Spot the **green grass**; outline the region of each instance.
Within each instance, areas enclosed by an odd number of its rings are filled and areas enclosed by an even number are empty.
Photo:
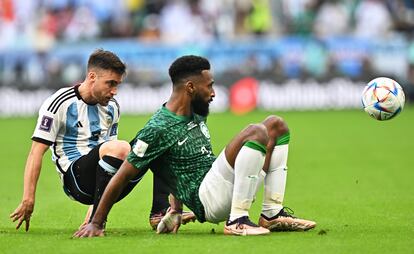
[[[36,205],[29,232],[16,231],[8,216],[21,201],[24,163],[30,146],[30,139],[35,123],[35,118],[0,119],[2,130],[0,136],[1,143],[0,212],[0,253],[177,253],[249,253],[255,252],[290,253],[414,253],[414,184],[414,107],[409,107],[397,118],[387,122],[377,122],[360,111],[284,112],[279,114],[288,121],[292,135],[289,154],[289,173],[285,204],[294,209],[297,215],[318,221],[318,227],[308,232],[275,233],[262,237],[229,237],[222,234],[223,225],[193,223],[182,227],[178,235],[157,235],[149,229],[148,220],[151,198],[151,178],[149,174],[126,199],[113,207],[107,227],[107,237],[91,239],[70,239],[83,218],[87,208],[68,199],[63,192],[48,152],[43,162],[43,168],[38,186]],[[261,121],[268,113],[264,112],[256,112],[243,116],[235,116],[228,113],[211,115],[208,122],[215,152],[219,152],[234,135],[249,123]],[[146,121],[149,116],[122,116],[120,128],[120,138],[130,140]],[[256,221],[260,211],[261,193],[251,212],[251,217]]]

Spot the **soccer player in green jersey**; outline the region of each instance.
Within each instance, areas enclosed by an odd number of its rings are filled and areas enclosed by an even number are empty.
[[[90,223],[75,233],[74,237],[103,236],[103,224],[111,208],[124,186],[139,173],[149,168],[170,188],[173,195],[170,209],[157,228],[158,233],[177,232],[180,225],[183,203],[192,210],[200,222],[208,221],[214,223],[226,221],[223,233],[233,235],[258,235],[267,234],[271,231],[290,230],[307,230],[316,226],[315,222],[294,217],[284,209],[282,203],[285,189],[289,135],[288,127],[281,117],[269,116],[262,123],[251,124],[234,137],[222,152],[216,158],[213,154],[206,122],[210,104],[215,96],[214,83],[208,60],[198,56],[184,56],[175,60],[168,70],[173,84],[173,91],[168,101],[152,117],[135,138],[131,151],[119,170],[108,184],[95,214]],[[264,179],[264,200],[258,226],[249,220],[249,211],[260,181]]]

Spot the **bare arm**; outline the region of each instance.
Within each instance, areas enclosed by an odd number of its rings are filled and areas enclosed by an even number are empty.
[[[22,200],[20,204],[16,209],[10,216],[13,222],[18,221],[16,229],[19,229],[24,220],[26,223],[25,231],[28,231],[30,223],[30,218],[34,210],[35,196],[36,189],[41,169],[42,161],[44,155],[49,146],[45,144],[36,141],[32,141],[32,146],[27,159],[25,167],[24,180],[24,188]]]
[[[76,237],[86,237],[103,236],[103,227],[110,210],[122,191],[131,179],[138,175],[139,171],[131,164],[126,160],[125,160],[116,174],[112,178],[105,189],[104,193],[100,201],[95,214],[92,219],[90,223],[76,232],[73,236]]]
[[[170,205],[170,210],[175,212],[182,213],[183,209],[183,204],[180,200],[176,199],[173,195],[170,195],[170,201],[169,199]]]

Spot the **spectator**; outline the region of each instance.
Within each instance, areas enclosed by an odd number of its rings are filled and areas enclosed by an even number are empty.
[[[407,32],[412,33],[414,28],[414,2],[411,0],[386,0],[386,5],[390,11],[394,24],[395,29],[398,31]]]
[[[212,39],[212,35],[204,25],[204,23],[199,11],[198,0],[191,0],[189,6],[182,0],[173,0],[168,2],[162,11],[160,18],[160,24],[161,38],[164,42],[172,44],[177,44],[193,42],[205,42]]]
[[[248,27],[250,31],[257,35],[260,35],[268,33],[272,28],[272,17],[270,11],[270,5],[269,0],[253,0],[252,3],[251,9],[246,21]]]
[[[316,16],[314,25],[314,29],[316,36],[323,38],[331,36],[337,36],[347,34],[349,27],[350,21],[350,17],[349,12],[346,6],[343,1],[337,0],[330,1],[325,1],[321,6]]]
[[[312,27],[316,10],[318,9],[320,4],[320,0],[282,0],[282,9],[283,9],[281,21],[283,26],[285,27],[285,32],[289,34],[310,34],[312,31]]]
[[[357,7],[355,11],[355,36],[362,38],[368,38],[379,37],[383,38],[390,34],[393,25],[390,13],[386,7],[384,1],[380,0],[362,0]]]
[[[100,31],[99,30],[99,26],[96,18],[93,13],[89,9],[83,6],[75,10],[74,14],[71,18],[64,32],[64,38],[69,41],[89,40],[95,38],[99,35]]]

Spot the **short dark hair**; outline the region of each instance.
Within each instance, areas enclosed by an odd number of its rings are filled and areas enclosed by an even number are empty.
[[[210,70],[210,65],[209,61],[205,58],[200,56],[190,55],[186,55],[176,59],[171,65],[169,69],[169,75],[173,84],[175,84],[183,79],[193,75],[200,75],[203,70]]]
[[[96,49],[90,56],[88,62],[87,69],[89,70],[92,68],[98,68],[106,70],[111,70],[118,74],[122,75],[126,72],[126,68],[125,64],[121,61],[117,55],[112,52],[101,49]]]

